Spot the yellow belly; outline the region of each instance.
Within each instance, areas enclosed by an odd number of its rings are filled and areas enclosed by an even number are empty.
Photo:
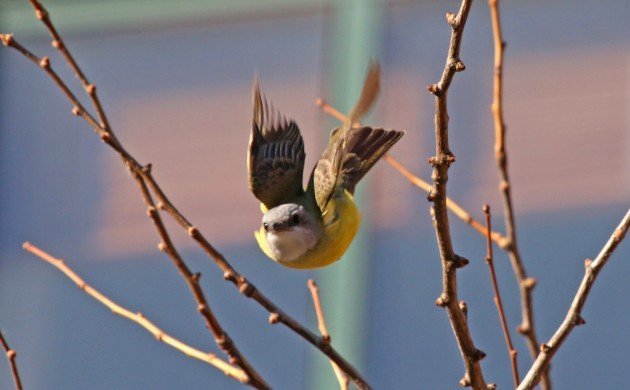
[[[288,267],[300,269],[309,269],[325,267],[340,259],[349,246],[357,232],[360,224],[360,215],[355,205],[352,195],[345,190],[342,195],[331,199],[324,214],[325,228],[324,233],[314,248],[308,251],[298,258],[289,262],[274,260],[283,265]],[[256,239],[260,247],[267,256],[273,259],[265,237],[264,229],[255,232]]]

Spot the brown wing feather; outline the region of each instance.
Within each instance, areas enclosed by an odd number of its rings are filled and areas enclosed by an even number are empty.
[[[313,172],[311,181],[309,184],[313,189],[315,198],[319,208],[323,211],[336,190],[342,182],[341,179],[343,163],[346,159],[345,153],[348,149],[346,146],[351,132],[351,128],[353,123],[360,121],[361,117],[366,114],[373,104],[380,90],[380,66],[375,62],[370,64],[363,86],[360,97],[348,116],[342,127],[333,131],[330,138],[327,148],[318,162]]]
[[[337,171],[340,164],[336,163],[342,159],[341,135],[342,133],[342,128],[336,128],[331,133],[328,145],[313,170],[309,184],[312,188],[316,202],[322,213],[328,201],[332,196],[335,190],[336,184]]]
[[[390,130],[385,130],[380,128],[362,127],[357,129],[352,129],[349,135],[346,146],[346,151],[341,170],[341,184],[342,188],[354,193],[356,185],[363,177],[386,152],[404,135],[404,131]]]
[[[255,82],[253,93],[253,121],[248,150],[248,164],[249,188],[260,201],[269,209],[287,202],[303,193],[302,181],[305,156],[303,141],[297,124],[293,121],[289,121],[278,111],[262,97],[257,82]]]

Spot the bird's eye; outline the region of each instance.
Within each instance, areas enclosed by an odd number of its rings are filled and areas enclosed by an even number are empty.
[[[291,218],[291,223],[292,225],[296,225],[299,224],[300,220],[300,218],[298,214],[293,214]]]
[[[268,231],[269,229],[269,225],[265,222],[264,224],[263,222],[263,227],[265,231]]]

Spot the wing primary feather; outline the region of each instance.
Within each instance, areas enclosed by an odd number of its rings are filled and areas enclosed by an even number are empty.
[[[293,120],[289,120],[260,93],[257,77],[253,84],[253,121],[248,150],[248,172],[250,189],[268,210],[282,203],[287,203],[292,199],[303,194],[302,179],[305,155],[303,141],[298,126]]]
[[[380,65],[376,62],[371,62],[366,75],[360,97],[348,116],[341,129],[341,135],[336,145],[328,145],[336,148],[332,162],[332,168],[328,174],[332,174],[331,182],[324,186],[320,185],[315,187],[316,190],[324,191],[328,193],[316,195],[320,209],[323,211],[327,206],[337,187],[341,173],[349,133],[353,123],[360,121],[361,117],[371,108],[380,90]]]

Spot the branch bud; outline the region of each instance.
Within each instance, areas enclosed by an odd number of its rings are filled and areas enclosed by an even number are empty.
[[[157,210],[153,206],[149,206],[148,208],[147,206],[147,216],[152,217],[153,217],[157,214]]]
[[[4,46],[11,46],[13,42],[13,34],[0,34],[0,39],[1,39]]]
[[[486,353],[481,350],[477,349],[476,349],[472,356],[476,361],[479,361],[483,359],[487,356]]]
[[[46,56],[40,60],[39,65],[42,68],[48,70],[46,69],[50,69],[50,61],[48,57]]]
[[[450,299],[445,293],[443,293],[436,299],[435,303],[437,306],[444,307],[446,306]]]
[[[574,321],[576,326],[586,325],[586,322],[582,316],[578,314],[576,314]]]
[[[268,322],[273,325],[273,324],[277,324],[279,321],[280,317],[278,313],[270,313]]]
[[[460,380],[459,382],[460,386],[465,387],[470,387],[471,385],[470,377],[469,376],[467,372]]]
[[[48,17],[48,14],[46,10],[40,5],[39,6],[35,11],[36,18],[39,20],[42,20]]]
[[[240,284],[239,289],[240,293],[247,297],[251,297],[251,296],[255,290],[254,286],[249,283],[246,281],[244,281],[244,282]]]
[[[455,255],[454,259],[452,261],[455,268],[462,268],[469,264],[469,260],[465,258],[458,255]]]
[[[523,281],[523,283],[524,287],[528,290],[532,290],[536,285],[537,284],[537,280],[535,278],[531,277],[528,278]]]
[[[194,227],[195,226],[190,226],[187,231],[189,235],[189,236],[194,237],[198,236],[199,232],[198,228]]]
[[[459,307],[462,312],[466,317],[468,313],[467,303],[464,301],[460,301],[459,303]]]
[[[101,140],[106,143],[109,143],[111,140],[111,135],[109,133],[105,132],[103,132],[100,136]]]
[[[454,27],[456,19],[456,15],[452,13],[448,12],[445,14],[445,18],[448,24]]]
[[[235,282],[236,280],[236,278],[233,272],[231,271],[226,271],[223,276],[224,280],[229,281]]]

